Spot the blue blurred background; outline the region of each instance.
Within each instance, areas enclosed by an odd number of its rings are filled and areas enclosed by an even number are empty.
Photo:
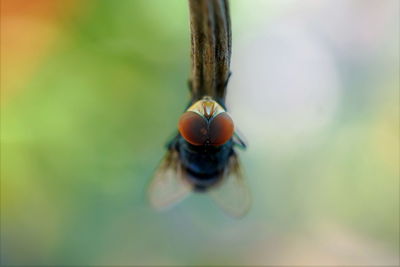
[[[72,265],[218,264],[351,265],[399,265],[399,0],[268,0],[231,1],[233,36],[232,76],[228,91],[228,107],[239,129],[249,142],[249,150],[240,154],[253,196],[253,206],[248,215],[239,221],[226,217],[205,195],[195,195],[167,213],[155,213],[146,202],[146,187],[164,151],[164,145],[176,130],[177,120],[188,102],[187,80],[189,76],[190,55],[188,3],[181,0],[87,0],[1,0],[1,264]]]

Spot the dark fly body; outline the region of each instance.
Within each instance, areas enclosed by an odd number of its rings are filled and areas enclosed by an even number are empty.
[[[187,177],[193,185],[195,191],[204,191],[221,181],[222,175],[230,157],[234,154],[233,145],[233,141],[231,140],[220,146],[213,146],[209,145],[199,146],[195,146],[185,141],[183,137],[179,135],[175,143],[175,148],[179,153],[182,164],[187,174]]]

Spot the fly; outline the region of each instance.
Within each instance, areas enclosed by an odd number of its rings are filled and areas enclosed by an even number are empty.
[[[152,206],[161,211],[181,201],[192,192],[206,193],[228,214],[235,217],[241,217],[247,212],[250,206],[250,194],[241,169],[234,146],[245,148],[245,144],[234,131],[234,122],[223,106],[207,95],[192,105],[181,115],[178,124],[178,133],[167,146],[168,151],[157,170],[149,188],[149,196]]]

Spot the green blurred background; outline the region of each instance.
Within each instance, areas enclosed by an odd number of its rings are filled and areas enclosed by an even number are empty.
[[[240,264],[331,265],[398,265],[399,256],[399,2],[395,0],[328,0],[324,1],[272,0],[231,1],[233,36],[232,78],[228,89],[228,106],[239,129],[248,140],[250,149],[240,154],[253,195],[253,206],[248,215],[240,221],[226,217],[205,195],[195,195],[166,213],[156,213],[147,204],[145,191],[154,170],[165,151],[164,145],[176,130],[177,119],[188,102],[187,80],[189,75],[190,55],[188,3],[181,0],[87,0],[1,0],[1,264],[72,265]]]

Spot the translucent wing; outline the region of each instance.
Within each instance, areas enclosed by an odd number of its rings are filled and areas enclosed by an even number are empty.
[[[214,201],[219,206],[229,215],[235,217],[241,217],[245,215],[248,211],[251,205],[251,195],[247,183],[246,183],[236,154],[234,153],[230,158],[220,183],[215,187],[210,189],[209,194]]]
[[[191,186],[184,178],[184,173],[179,157],[178,152],[174,149],[169,150],[159,166],[149,187],[148,192],[149,201],[154,208],[158,210],[165,210],[169,208],[173,205],[183,200],[192,190]]]

